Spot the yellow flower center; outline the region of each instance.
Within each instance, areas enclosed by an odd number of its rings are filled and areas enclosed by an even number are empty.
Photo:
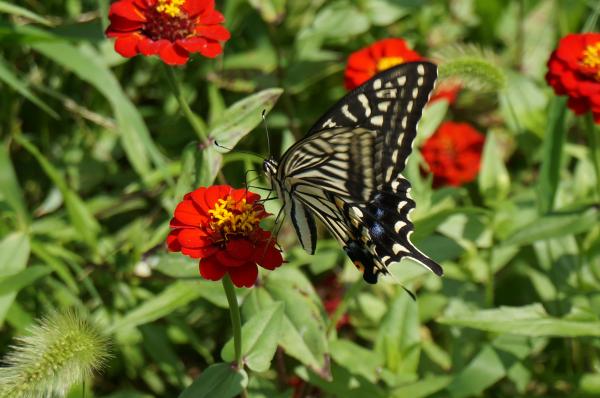
[[[401,57],[384,57],[380,59],[379,60],[377,64],[377,69],[378,71],[382,71],[390,68],[397,65],[404,63],[404,59]]]
[[[176,17],[180,16],[182,12],[181,8],[186,0],[158,0],[155,8],[158,12],[166,14],[172,17]]]
[[[246,198],[236,202],[230,195],[227,199],[219,199],[214,208],[208,212],[212,217],[211,227],[215,230],[222,231],[225,235],[232,234],[242,234],[247,235],[256,229],[260,221],[260,210],[255,210],[254,205],[246,203]]]
[[[600,42],[596,42],[598,43],[591,44],[586,47],[583,52],[583,56],[581,62],[583,66],[592,70],[593,72],[595,69],[595,76],[594,76],[596,80],[600,81]]]

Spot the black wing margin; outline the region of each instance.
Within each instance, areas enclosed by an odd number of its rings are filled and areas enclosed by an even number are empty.
[[[437,77],[437,68],[435,64],[425,61],[404,63],[386,70],[376,75],[365,83],[349,93],[329,109],[311,128],[308,133],[309,136],[324,130],[345,127],[361,127],[378,133],[378,141],[382,148],[381,156],[376,161],[375,167],[379,169],[382,179],[377,185],[390,184],[404,168],[408,156],[412,150],[412,144],[416,134],[416,126],[422,114],[422,110],[427,102]]]

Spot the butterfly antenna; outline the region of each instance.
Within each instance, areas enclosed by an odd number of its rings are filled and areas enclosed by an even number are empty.
[[[239,150],[227,147],[218,143],[215,139],[214,144],[214,145],[219,148],[227,150],[229,152],[246,154],[257,157],[263,161],[265,160],[262,156],[254,152],[242,150]]]
[[[405,286],[401,285],[400,285],[405,292],[411,297],[414,302],[416,302],[416,298],[415,294],[406,288]]]
[[[388,273],[385,275],[389,275],[394,281],[395,282],[412,298],[412,300],[416,302],[416,297],[415,293],[414,293],[402,284],[398,278],[390,271],[388,269]]]
[[[245,191],[245,195],[246,197],[249,189],[248,176],[248,174],[251,172],[256,172],[256,170],[254,169],[248,169],[250,170],[246,170],[244,180]]]
[[[270,137],[268,126],[266,119],[266,111],[264,108],[261,115],[266,132],[267,144],[268,151],[268,155],[271,156]]]

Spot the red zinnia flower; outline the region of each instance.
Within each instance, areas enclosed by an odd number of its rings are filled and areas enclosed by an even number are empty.
[[[416,61],[425,59],[420,54],[409,48],[406,42],[402,39],[389,38],[378,41],[369,46],[352,53],[349,57],[345,71],[345,86],[349,91],[359,86],[381,71],[406,62]],[[440,99],[446,99],[451,104],[453,104],[460,90],[460,84],[447,82],[440,84],[433,94],[430,102]]]
[[[569,96],[568,106],[575,114],[580,115],[591,111],[596,123],[600,124],[600,33],[587,33],[583,34],[570,34],[561,39],[557,49],[552,53],[548,63],[548,71],[545,79],[558,95],[565,95]]]
[[[484,136],[467,123],[448,122],[443,123],[438,129],[425,143],[422,148],[422,154],[425,160],[434,176],[434,186],[448,185],[457,186],[470,182],[477,176],[480,166],[481,155],[485,139]]]
[[[225,274],[229,274],[234,284],[239,287],[252,287],[258,276],[257,264],[264,268],[272,270],[280,266],[283,261],[281,254],[277,249],[270,233],[262,229],[259,225],[260,220],[268,216],[263,206],[257,202],[260,196],[245,189],[234,189],[226,184],[221,186],[202,187],[184,196],[184,200],[176,207],[170,226],[172,230],[167,237],[168,250],[179,251],[191,257],[200,259],[200,273],[203,278],[210,280],[220,280]]]
[[[403,63],[422,59],[421,55],[409,48],[403,39],[390,38],[378,41],[369,46],[354,52],[349,56],[345,72],[345,84],[347,89],[352,90],[368,80],[377,73]]]
[[[220,24],[224,22],[224,16],[214,9],[214,0],[119,0],[111,5],[109,13],[110,25],[105,32],[108,37],[116,37],[115,50],[124,57],[130,58],[140,53],[144,55],[158,55],[168,65],[181,65],[188,61],[190,53],[199,53],[207,57],[214,58],[222,52],[221,42],[227,41],[231,37],[227,29]]]

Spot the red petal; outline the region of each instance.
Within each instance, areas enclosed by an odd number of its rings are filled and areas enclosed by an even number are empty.
[[[207,44],[205,48],[200,51],[200,53],[204,56],[209,58],[213,58],[219,55],[222,51],[222,47],[218,42],[210,40],[207,40]]]
[[[200,16],[199,21],[201,24],[208,25],[213,25],[223,23],[225,20],[224,16],[219,12],[213,9],[211,10],[207,10],[204,14]]]
[[[209,12],[214,6],[214,0],[188,0],[184,3],[183,7],[187,14],[192,17],[201,13],[204,11]]]
[[[227,271],[227,269],[220,264],[216,260],[213,255],[213,257],[205,258],[200,261],[199,267],[201,276],[205,279],[215,281],[219,280],[224,276]]]
[[[204,187],[201,187],[196,190],[190,193],[190,197],[197,205],[197,206],[204,214],[209,215],[208,211],[214,208],[214,204],[211,206],[209,206],[206,200],[206,193],[208,189]]]
[[[206,43],[207,43],[205,39],[201,37],[193,37],[177,41],[177,45],[181,46],[183,48],[190,53],[194,53],[199,52],[206,47]]]
[[[114,16],[110,18],[111,22],[105,33],[109,37],[116,37],[131,34],[135,32],[139,32],[143,27],[143,23],[129,20],[118,16]]]
[[[138,49],[140,53],[147,56],[159,54],[163,47],[170,43],[166,40],[154,41],[148,38],[143,38],[138,44]]]
[[[197,228],[190,228],[188,229],[181,229],[178,238],[181,245],[187,248],[195,249],[211,245],[213,243],[206,233],[201,230]]]
[[[109,12],[109,18],[112,18],[114,16],[122,17],[131,21],[146,22],[146,18],[143,12],[142,12],[134,5],[132,1],[128,0],[122,0],[116,2],[111,5]]]
[[[589,105],[585,99],[581,98],[570,97],[568,101],[567,106],[577,115],[581,115],[585,113],[589,110]]]
[[[234,285],[238,287],[252,287],[255,283],[258,276],[258,269],[256,265],[252,263],[247,263],[247,265],[240,267],[232,268],[228,268],[228,272],[231,278]]]
[[[262,247],[258,247],[254,254],[254,258],[257,263],[264,268],[271,270],[273,270],[278,267],[283,263],[283,259],[281,253],[275,247],[274,242],[272,242],[267,246],[263,245]]]
[[[135,34],[129,36],[117,37],[115,44],[115,51],[124,57],[130,58],[138,54],[137,45],[140,40],[139,35]]]
[[[195,258],[201,258],[199,259],[205,258],[211,256],[217,252],[218,248],[215,246],[207,246],[203,247],[194,249],[183,247],[181,249],[181,253],[190,257]]]
[[[251,204],[255,203],[259,198],[260,200],[260,195],[257,194],[249,191],[243,188],[239,189],[233,189],[230,195],[234,200],[234,201],[238,202],[245,198],[247,203]]]
[[[200,25],[194,30],[198,35],[206,38],[221,41],[225,41],[229,39],[231,35],[229,31],[223,26],[219,25],[212,25],[206,26]]]
[[[169,251],[176,252],[181,251],[181,246],[178,240],[178,235],[180,231],[178,230],[174,230],[176,231],[171,231],[167,237],[166,241],[167,245]]]
[[[231,256],[227,251],[221,250],[216,253],[216,257],[220,263],[224,266],[229,267],[239,267],[243,265],[250,260],[247,258],[243,259],[239,259]]]
[[[184,200],[178,204],[174,212],[174,217],[179,221],[185,224],[192,226],[200,226],[204,225],[208,222],[208,218],[199,212],[199,209],[194,205],[193,201],[189,200]]]
[[[235,239],[237,240],[232,240],[227,243],[226,249],[228,256],[237,259],[241,259],[247,262],[252,256],[254,251],[254,247],[248,240],[244,239]]]
[[[161,47],[159,54],[160,58],[168,65],[182,65],[186,63],[189,58],[189,54],[184,50],[170,42],[168,44]]]
[[[213,209],[219,199],[227,199],[227,198],[231,191],[231,187],[228,185],[213,185],[206,190],[204,196],[205,201],[208,209]]]

